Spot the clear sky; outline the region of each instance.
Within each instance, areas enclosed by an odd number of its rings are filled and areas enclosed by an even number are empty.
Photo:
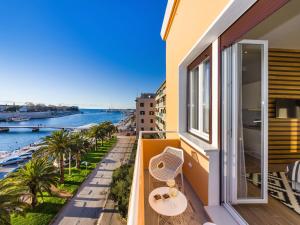
[[[103,108],[110,107],[121,108],[134,107],[134,99],[141,92],[154,92],[165,78],[165,43],[161,40],[160,31],[167,0],[41,0],[10,0],[1,2],[0,13],[0,102],[28,102],[52,104],[66,104],[77,105],[87,108]]]

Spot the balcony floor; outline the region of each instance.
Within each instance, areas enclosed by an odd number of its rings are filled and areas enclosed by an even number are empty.
[[[204,206],[186,179],[184,179],[185,194],[188,200],[188,206],[185,212],[179,217],[167,218],[162,218],[167,220],[164,224],[162,220],[159,224],[172,225],[182,225],[186,224],[191,225],[201,225],[210,220],[205,211]],[[150,188],[149,185],[149,174],[148,170],[144,170],[145,190],[145,225],[158,225],[158,215],[150,206],[148,202],[149,188],[152,190],[157,187],[166,186],[164,183],[158,181],[153,178],[150,179]],[[177,183],[181,183],[179,178]]]

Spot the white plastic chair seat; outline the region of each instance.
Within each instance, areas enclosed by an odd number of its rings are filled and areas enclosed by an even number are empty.
[[[164,151],[162,153],[151,158],[149,164],[149,171],[151,175],[151,176],[160,181],[165,182],[169,180],[170,179],[175,179],[175,178],[179,173],[181,174],[182,182],[182,186],[184,185],[183,184],[182,166],[184,162],[183,154],[183,150],[171,147],[166,147]]]
[[[157,180],[162,181],[166,181],[170,179],[174,179],[174,171],[169,169],[166,169],[168,168],[161,170],[163,169],[161,169],[156,168],[151,171],[151,175],[157,179]]]

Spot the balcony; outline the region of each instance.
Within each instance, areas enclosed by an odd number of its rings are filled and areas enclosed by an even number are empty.
[[[142,132],[140,135],[136,157],[133,181],[131,192],[128,216],[128,225],[154,225],[158,224],[158,215],[150,206],[148,202],[148,198],[150,191],[157,187],[166,186],[166,184],[158,181],[153,178],[149,179],[148,165],[151,158],[156,155],[161,153],[166,146],[170,146],[180,148],[180,141],[173,132],[168,132],[167,136],[173,135],[176,138],[158,139],[145,139],[150,133],[151,137],[159,133],[165,134],[165,132]],[[184,168],[184,186],[185,187],[184,194],[189,202],[186,210],[182,215],[173,217],[160,217],[160,220],[167,220],[167,224],[178,224],[201,225],[210,220],[205,211],[203,204],[198,196],[201,191],[197,186],[197,194],[186,177],[195,177],[194,171],[191,171]],[[180,184],[180,179],[178,179],[175,183]],[[186,173],[185,171],[189,171],[190,174]],[[142,138],[143,134],[146,137]],[[205,185],[202,186],[205,190]],[[184,165],[185,168],[188,165]],[[181,178],[179,174],[178,178]]]

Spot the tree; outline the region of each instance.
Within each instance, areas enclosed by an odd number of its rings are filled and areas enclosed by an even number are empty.
[[[79,169],[80,169],[80,165],[81,157],[82,153],[85,153],[87,149],[86,146],[87,148],[86,142],[82,134],[78,132],[77,132],[70,135],[70,148],[72,152],[75,156],[76,160],[76,168]]]
[[[116,127],[111,123],[113,122],[107,121],[103,123],[103,127],[104,127],[109,137],[110,139],[112,135],[116,130]]]
[[[95,142],[95,151],[97,150],[98,142],[99,139],[101,139],[102,143],[103,146],[103,141],[106,135],[105,128],[104,130],[103,124],[98,124],[100,125],[93,126],[90,130],[90,137],[94,138]]]
[[[44,139],[44,143],[43,143],[46,147],[42,148],[42,152],[44,152],[46,156],[50,156],[59,161],[60,175],[60,183],[64,183],[64,155],[70,151],[70,139],[68,133],[64,130],[60,130],[58,131],[54,131],[51,136],[45,137]]]
[[[57,170],[50,161],[44,158],[36,158],[31,160],[22,168],[16,172],[12,173],[7,180],[16,186],[24,186],[31,197],[31,206],[34,207],[38,204],[38,200],[37,195],[40,194],[43,199],[43,192],[48,192],[51,196],[51,185],[56,186],[58,182]]]
[[[11,224],[10,219],[10,214],[15,213],[15,214],[19,214],[24,216],[24,211],[29,205],[25,202],[22,201],[22,196],[24,195],[25,191],[22,186],[16,186],[5,179],[5,180],[0,181],[0,224],[5,225],[9,225]]]
[[[105,139],[107,135],[107,131],[105,126],[104,124],[100,124],[99,127],[99,131],[98,136],[101,140],[101,143],[102,147],[104,143],[104,139]]]

